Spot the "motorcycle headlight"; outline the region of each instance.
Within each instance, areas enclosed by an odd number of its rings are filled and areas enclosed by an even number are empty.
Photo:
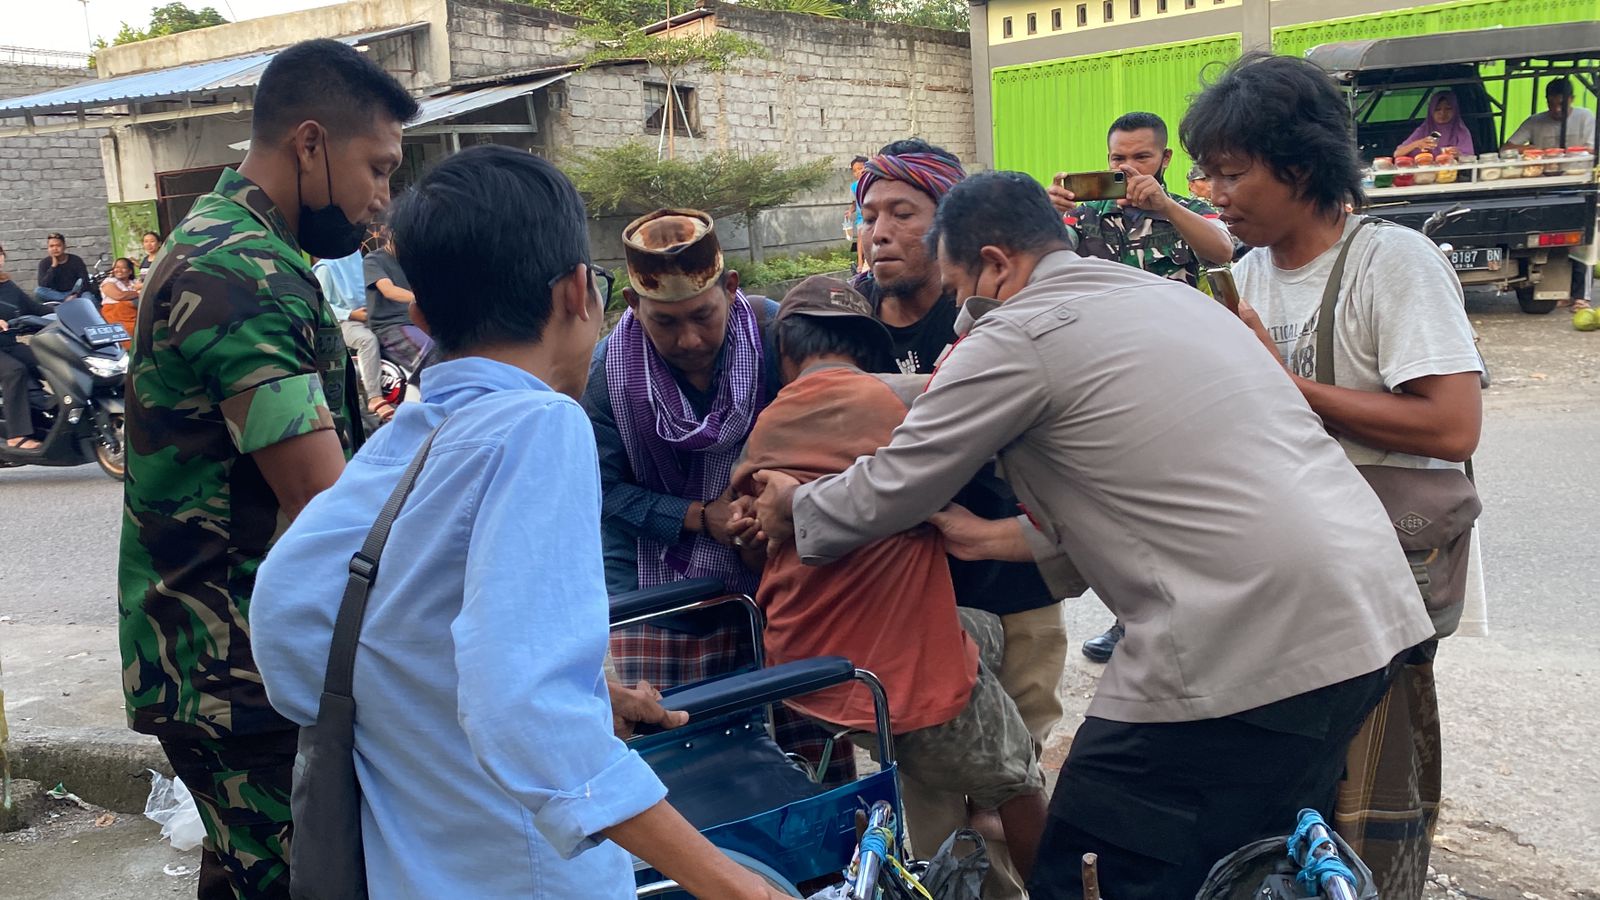
[[[120,377],[126,374],[128,364],[126,355],[114,360],[97,357],[86,357],[85,362],[87,367],[94,376],[104,378]]]

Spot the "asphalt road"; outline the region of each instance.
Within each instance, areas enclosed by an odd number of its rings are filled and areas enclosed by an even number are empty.
[[[0,614],[28,621],[114,625],[116,621],[115,568],[121,507],[121,487],[92,464],[71,468],[0,468],[0,547],[6,548],[0,567]]]
[[[1438,665],[1446,749],[1445,823],[1434,859],[1442,871],[1470,870],[1478,880],[1471,896],[1516,899],[1543,890],[1546,898],[1600,888],[1600,555],[1600,457],[1600,335],[1572,332],[1563,313],[1537,318],[1516,313],[1514,303],[1478,296],[1468,303],[1497,382],[1485,397],[1486,424],[1475,466],[1485,503],[1482,527],[1491,635],[1446,641]],[[0,648],[13,727],[23,731],[30,722],[117,724],[114,565],[118,536],[120,487],[91,466],[68,470],[0,469]],[[41,866],[83,866],[75,897],[120,897],[96,874],[125,864],[123,855],[148,844],[149,833],[128,822],[125,851],[118,833],[94,840],[95,856],[76,856],[65,847],[0,845],[0,884]],[[1109,625],[1109,615],[1092,599],[1068,605],[1069,632],[1076,643]],[[1099,671],[1074,654],[1063,684],[1071,711],[1081,711]],[[157,866],[144,867],[151,888],[166,894],[175,885]]]

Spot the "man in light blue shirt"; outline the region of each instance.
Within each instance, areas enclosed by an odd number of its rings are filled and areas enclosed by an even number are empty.
[[[341,479],[307,506],[261,567],[252,606],[252,644],[272,705],[299,725],[314,723],[349,562],[422,441],[437,428],[431,453],[393,527],[367,607],[354,673],[356,763],[362,790],[362,826],[370,893],[377,898],[633,898],[631,851],[700,897],[772,899],[778,895],[721,855],[665,802],[665,788],[639,756],[612,735],[612,707],[602,669],[607,643],[607,605],[600,540],[600,485],[593,430],[574,397],[582,392],[603,316],[606,274],[589,266],[583,203],[561,172],[534,155],[487,145],[455,155],[432,170],[398,207],[392,221],[421,317],[447,358],[428,372],[422,403],[410,403],[354,457]],[[468,268],[480,273],[466,284],[457,275]]]
[[[381,373],[381,345],[377,336],[368,325],[365,295],[362,283],[362,256],[359,250],[346,257],[335,259],[319,259],[313,266],[313,271],[325,297],[340,321],[341,333],[346,345],[357,354],[359,379],[368,399],[368,410],[385,421],[394,414],[383,396]],[[383,407],[389,407],[385,416]]]

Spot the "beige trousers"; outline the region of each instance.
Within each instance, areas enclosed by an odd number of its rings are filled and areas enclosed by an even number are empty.
[[[1047,607],[1000,617],[1005,642],[999,681],[1015,704],[1034,739],[1037,754],[1063,715],[1059,687],[1068,648],[1061,603]],[[930,858],[952,832],[967,825],[967,802],[964,796],[933,788],[909,778],[902,771],[901,778],[907,826],[913,853],[919,858]],[[984,900],[1021,900],[1026,897],[1020,877],[1012,865],[1004,840],[988,843],[991,868],[984,885]]]

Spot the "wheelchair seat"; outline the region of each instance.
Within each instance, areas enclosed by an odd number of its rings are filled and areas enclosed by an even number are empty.
[[[634,745],[667,787],[669,803],[699,830],[746,819],[826,792],[798,765],[787,757],[767,733],[758,710],[725,716],[701,723],[694,723],[644,741],[648,746]],[[841,752],[849,752],[849,745],[843,743]]]

